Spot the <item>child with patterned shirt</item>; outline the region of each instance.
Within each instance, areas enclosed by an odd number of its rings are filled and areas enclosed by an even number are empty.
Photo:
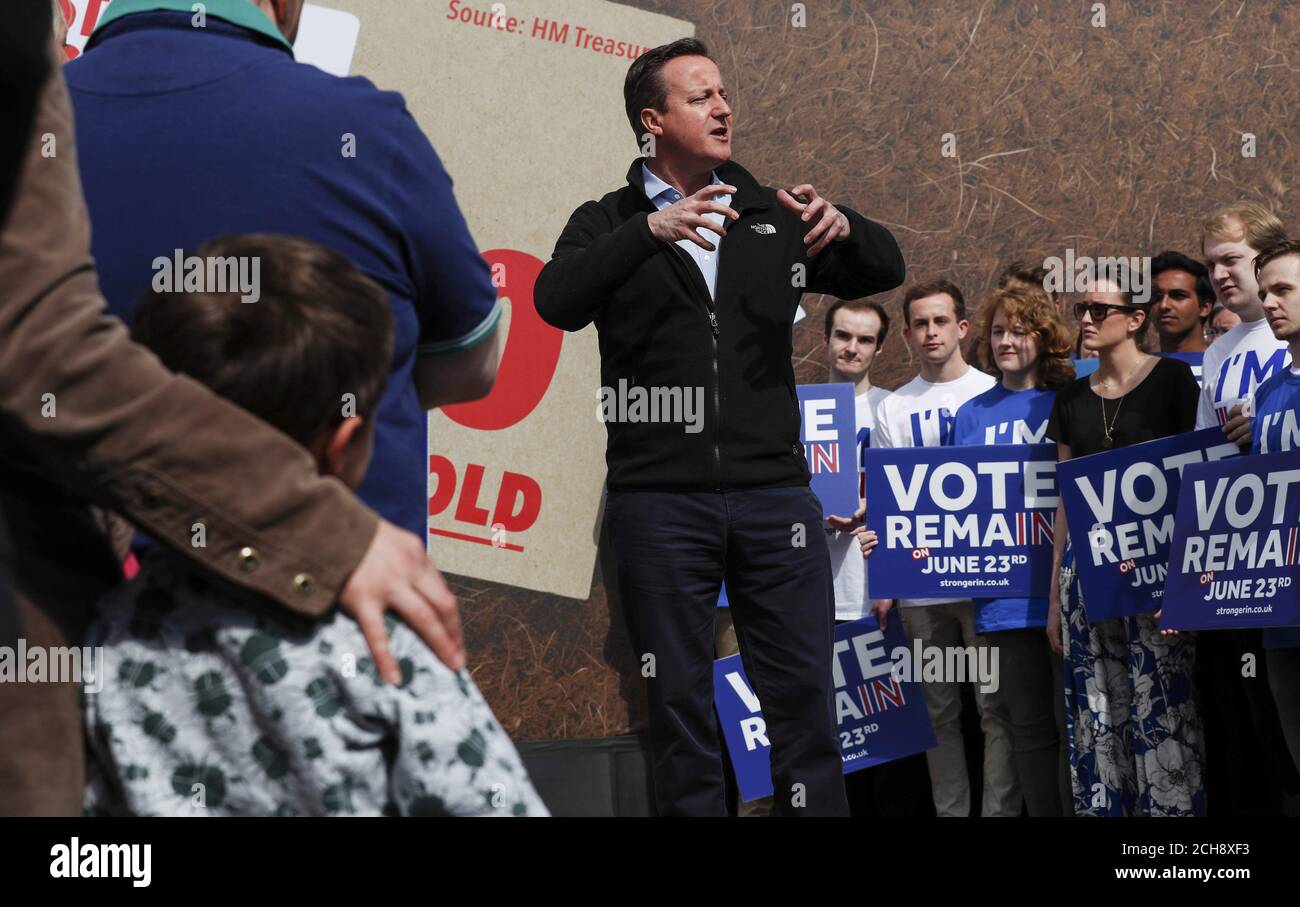
[[[382,682],[358,625],[336,610],[317,623],[268,606],[255,594],[193,570],[181,559],[156,546],[144,554],[138,576],[103,599],[87,645],[102,647],[102,678],[89,678],[83,691],[89,745],[86,811],[99,814],[239,815],[413,814],[418,815],[547,815],[517,753],[467,673],[446,668],[411,629],[389,616],[392,652],[403,672],[399,687]],[[132,334],[174,370],[187,374],[285,432],[311,451],[321,470],[355,488],[366,470],[373,436],[371,419],[383,392],[394,331],[386,293],[337,254],[307,241],[272,235],[215,239],[197,252],[201,262],[255,260],[262,293],[258,303],[242,303],[239,291],[153,294],[140,305]]]

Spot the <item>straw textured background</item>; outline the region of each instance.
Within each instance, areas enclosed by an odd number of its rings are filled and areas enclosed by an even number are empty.
[[[791,3],[735,0],[632,0],[629,5],[692,20],[719,64],[735,107],[736,159],[769,186],[812,182],[822,194],[889,226],[901,244],[911,280],[942,276],[957,282],[974,308],[1006,261],[1016,257],[1040,261],[1046,255],[1150,255],[1169,247],[1197,256],[1200,217],[1220,204],[1245,197],[1274,207],[1293,233],[1297,220],[1287,206],[1300,154],[1295,112],[1300,96],[1300,4],[1292,2],[1106,2],[1106,27],[1093,27],[1093,2],[809,0],[806,28],[791,27]],[[452,577],[464,609],[475,677],[508,731],[519,739],[602,736],[625,732],[643,722],[642,680],[616,602],[609,602],[600,574],[613,575],[604,549],[591,598],[585,603]],[[821,330],[826,298],[807,296],[808,317],[794,332],[798,381],[823,382],[827,376]],[[894,388],[915,372],[895,329],[873,373],[878,384]],[[1243,133],[1254,133],[1257,157],[1242,157]],[[945,132],[956,137],[956,156],[941,155]],[[902,291],[882,297],[896,316]],[[610,188],[620,184],[623,173],[610,173]]]

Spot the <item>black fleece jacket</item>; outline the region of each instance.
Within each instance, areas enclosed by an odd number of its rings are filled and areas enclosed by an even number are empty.
[[[737,188],[730,206],[739,214],[720,243],[715,303],[697,265],[681,248],[653,237],[646,218],[657,209],[643,192],[641,158],[630,166],[626,185],[596,201],[585,202],[572,215],[535,285],[535,307],[545,322],[568,331],[578,331],[594,321],[598,330],[602,388],[618,388],[672,389],[691,396],[703,388],[702,430],[692,432],[682,421],[607,421],[607,488],[614,490],[710,491],[805,485],[810,479],[799,435],[800,423],[791,358],[793,318],[804,291],[852,299],[892,289],[904,280],[904,262],[896,241],[885,228],[842,206],[836,206],[850,220],[850,235],[809,258],[802,239],[811,227],[779,202],[774,189],[760,185],[745,169],[730,161],[715,169],[718,179]]]

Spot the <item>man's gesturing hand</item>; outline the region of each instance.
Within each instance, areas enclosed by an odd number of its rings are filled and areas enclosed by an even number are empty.
[[[726,220],[721,226],[703,217],[708,213],[716,213],[734,221],[740,216],[728,206],[712,200],[715,195],[733,195],[738,191],[735,187],[723,184],[713,184],[703,188],[691,196],[682,198],[673,204],[648,216],[648,225],[655,238],[664,242],[675,242],[686,238],[708,251],[715,251],[715,247],[696,231],[702,227],[724,236],[727,228]]]
[[[339,605],[359,624],[381,676],[394,685],[401,684],[401,672],[390,650],[384,615],[389,610],[395,611],[430,647],[441,660],[455,671],[465,667],[466,657],[457,601],[440,574],[427,559],[424,546],[415,535],[383,520],[361,562],[348,579],[339,597]]]
[[[791,193],[783,189],[778,191],[778,199],[784,206],[801,215],[801,220],[815,224],[812,229],[804,238],[804,244],[813,243],[808,250],[809,257],[815,256],[832,241],[841,241],[849,236],[850,224],[847,217],[821,196],[811,184],[802,184],[795,187]],[[808,200],[802,203],[793,196],[800,196]]]

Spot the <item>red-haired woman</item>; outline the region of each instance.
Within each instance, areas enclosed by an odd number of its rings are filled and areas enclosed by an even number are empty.
[[[1074,380],[1069,332],[1050,297],[1042,289],[1014,284],[994,292],[981,308],[978,354],[984,367],[1000,379],[999,384],[963,405],[956,416],[954,443],[973,445],[1043,442],[1057,391]],[[999,653],[1000,695],[1010,720],[1015,768],[1030,816],[1057,816],[1071,813],[1064,734],[1064,701],[1061,658],[1050,645],[1045,634],[1049,607],[1047,598],[973,599],[975,633],[986,636]]]

